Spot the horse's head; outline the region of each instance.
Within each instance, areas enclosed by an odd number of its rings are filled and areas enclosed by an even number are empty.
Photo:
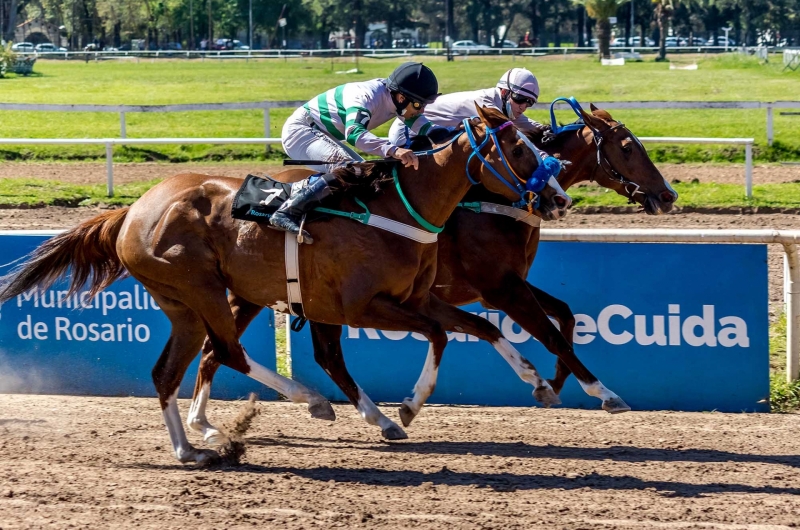
[[[493,134],[495,140],[490,151],[485,156],[486,163],[482,164],[479,173],[479,180],[488,191],[501,195],[514,202],[524,199],[530,199],[529,192],[526,188],[526,183],[538,166],[539,161],[533,145],[499,110],[488,107],[479,107],[476,103],[476,108],[483,127],[484,134]],[[570,197],[564,192],[555,179],[551,178],[541,189],[534,192],[538,195],[538,212],[544,219],[554,220],[562,217],[571,203]]]
[[[640,204],[646,213],[655,215],[669,212],[679,196],[666,181],[649,157],[644,147],[635,135],[623,124],[613,119],[608,112],[590,104],[591,114],[581,110],[583,120],[587,127],[583,132],[585,139],[595,142],[598,167],[595,168],[593,174],[599,185],[612,189],[632,202]],[[565,158],[569,157],[564,153]]]

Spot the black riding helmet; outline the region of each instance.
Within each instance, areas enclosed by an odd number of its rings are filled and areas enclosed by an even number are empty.
[[[398,92],[406,96],[407,100],[403,105],[397,105],[399,113],[409,104],[409,99],[423,104],[428,104],[433,103],[440,94],[438,92],[438,82],[434,74],[431,69],[421,63],[413,62],[408,62],[402,64],[395,69],[386,80],[387,87],[393,92]]]

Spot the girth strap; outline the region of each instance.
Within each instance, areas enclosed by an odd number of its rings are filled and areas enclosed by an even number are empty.
[[[302,297],[300,284],[299,271],[298,243],[296,235],[286,231],[285,236],[285,262],[287,282],[288,305],[291,315],[298,316],[304,318],[304,313],[302,305]]]

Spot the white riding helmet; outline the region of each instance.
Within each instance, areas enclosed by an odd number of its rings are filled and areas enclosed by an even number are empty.
[[[497,83],[496,87],[500,89],[508,89],[514,94],[535,100],[534,101],[538,100],[539,94],[539,85],[537,79],[529,70],[522,68],[512,68],[505,73]]]

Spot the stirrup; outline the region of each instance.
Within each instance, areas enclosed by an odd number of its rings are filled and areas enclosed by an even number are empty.
[[[313,237],[306,231],[303,228],[306,216],[304,214],[300,226],[288,215],[283,212],[277,211],[270,216],[270,226],[274,228],[288,232],[295,235],[299,244],[305,243],[309,244],[313,244]],[[273,223],[273,218],[274,220],[277,214],[277,220]]]

